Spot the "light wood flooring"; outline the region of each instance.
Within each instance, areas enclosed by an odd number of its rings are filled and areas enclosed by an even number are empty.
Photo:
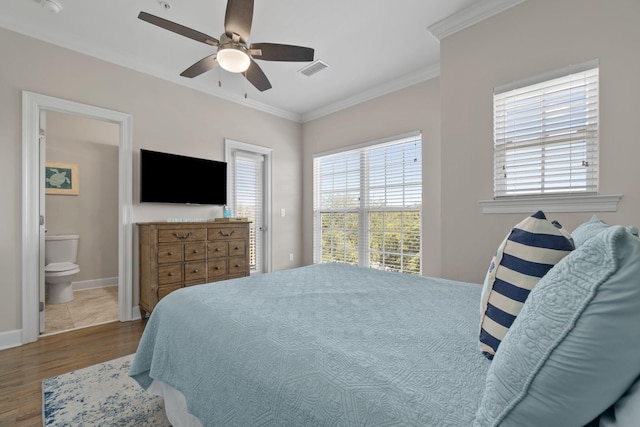
[[[74,300],[68,303],[56,304],[46,303],[45,310],[45,329],[44,334],[53,333],[118,320],[118,285],[95,288],[74,291]]]
[[[42,427],[42,380],[54,376],[134,353],[136,349],[147,321],[139,320],[131,322],[113,322],[42,337],[36,342],[18,347],[0,351],[0,427],[10,426],[25,427]]]

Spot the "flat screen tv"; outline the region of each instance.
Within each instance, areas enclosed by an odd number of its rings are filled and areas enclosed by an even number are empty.
[[[159,203],[172,203],[202,205],[225,205],[227,201],[227,166],[226,162],[184,156],[141,149],[140,154],[140,202]]]

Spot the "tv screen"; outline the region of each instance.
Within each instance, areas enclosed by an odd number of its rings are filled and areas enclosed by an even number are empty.
[[[204,205],[225,205],[227,201],[227,164],[224,162],[165,153],[141,149],[140,156],[140,202],[193,204]]]

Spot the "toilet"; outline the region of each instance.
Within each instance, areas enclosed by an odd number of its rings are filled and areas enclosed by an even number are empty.
[[[45,283],[48,288],[48,303],[65,303],[74,300],[72,283],[75,279],[80,271],[79,266],[76,264],[79,235],[51,235],[45,237]]]

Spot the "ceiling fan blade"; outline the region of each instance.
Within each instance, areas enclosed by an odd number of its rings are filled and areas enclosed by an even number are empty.
[[[218,62],[216,59],[216,54],[212,54],[202,59],[194,64],[190,67],[183,71],[180,75],[184,77],[192,78],[197,76],[218,66]]]
[[[301,62],[314,61],[314,49],[312,48],[298,46],[270,43],[258,43],[250,45],[250,50],[257,49],[261,50],[261,55],[253,54],[251,55],[257,59],[273,61],[284,61]]]
[[[225,32],[230,36],[234,33],[238,35],[243,43],[246,43],[250,34],[252,23],[254,4],[254,0],[228,0],[225,18]]]
[[[268,79],[262,70],[255,61],[252,59],[249,67],[245,73],[245,76],[249,82],[253,84],[259,91],[266,91],[272,87]]]
[[[137,17],[142,20],[162,28],[194,40],[213,46],[218,46],[219,42],[216,38],[210,36],[179,24],[173,22],[141,11]]]

